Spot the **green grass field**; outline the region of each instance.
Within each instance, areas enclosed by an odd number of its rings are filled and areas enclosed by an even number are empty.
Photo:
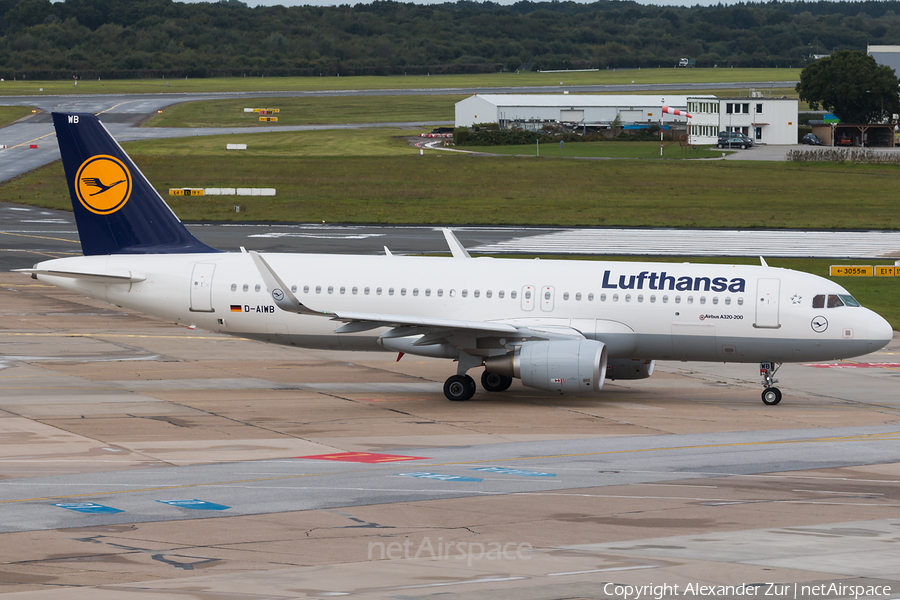
[[[35,81],[7,81],[0,83],[0,95],[20,95],[172,93],[330,90],[379,89],[425,89],[463,87],[601,85],[625,84],[738,82],[747,81],[776,81],[793,82],[799,79],[800,69],[682,69],[667,68],[638,70],[556,73],[539,73],[533,72],[466,75],[416,76],[315,77],[269,78],[254,77],[194,79],[82,80],[75,87],[71,80]]]
[[[168,107],[142,125],[149,127],[194,127],[245,126],[249,127],[285,125],[428,121],[453,121],[455,114],[454,104],[468,97],[464,95],[381,95],[377,96],[279,97],[260,99],[230,99],[187,102]],[[279,108],[278,123],[265,122],[261,123],[257,114],[243,112],[244,108]],[[673,91],[665,93],[676,95],[703,94],[723,95],[723,90],[697,91]],[[795,97],[797,93],[791,88],[779,88],[772,91],[773,95]],[[804,103],[799,109],[804,110],[808,108]]]
[[[3,127],[12,123],[19,119],[20,119],[33,113],[33,108],[26,106],[0,106],[0,127]]]
[[[255,99],[231,99],[188,102],[168,107],[145,123],[146,127],[169,127],[270,126],[274,123],[261,123],[257,113],[244,113],[243,108],[279,108],[277,125],[370,123],[422,121],[452,121],[454,117],[454,104],[467,97],[463,95],[411,95],[407,96],[372,96],[290,97]]]
[[[125,145],[139,166],[165,196],[171,187],[276,187],[276,198],[241,198],[242,211],[235,215],[233,197],[170,198],[173,208],[184,220],[315,221],[362,223],[506,224],[874,229],[900,229],[900,212],[896,211],[896,168],[888,166],[717,161],[603,160],[592,161],[541,157],[484,157],[428,151],[422,157],[402,139],[398,130],[370,130],[363,132],[346,131],[267,133],[134,142]],[[0,186],[4,200],[68,210],[69,200],[58,162]],[[248,151],[225,151],[225,142],[248,142]],[[631,145],[602,142],[599,146]]]

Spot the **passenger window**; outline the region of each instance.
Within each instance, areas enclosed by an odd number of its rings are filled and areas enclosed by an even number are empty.
[[[347,289],[343,286],[341,286],[340,289],[340,294],[345,294],[346,290]]]
[[[706,299],[704,295],[703,297],[700,297],[699,302],[702,305],[706,303]]]
[[[316,286],[315,290],[316,294],[320,294],[321,292],[321,286]]]
[[[719,300],[718,297],[713,297],[712,300],[712,304],[717,305]]]
[[[825,304],[825,295],[817,295],[813,297],[812,306],[814,308],[820,308],[818,309],[824,308]]]
[[[531,291],[526,291],[525,294],[525,298],[526,300],[531,299]]]
[[[594,299],[594,295],[593,293],[589,293],[588,296],[588,301],[593,301]]]
[[[668,301],[668,297],[667,295],[663,295],[662,298],[662,303],[667,303]]]
[[[637,297],[637,301],[640,303],[642,303],[644,299],[644,296],[641,294],[640,293]]]
[[[563,300],[568,300],[569,298],[569,293],[567,292],[566,291],[563,295]],[[549,291],[546,295],[547,299],[549,299]]]
[[[256,284],[254,290],[256,291],[254,292],[259,292],[261,288],[262,287],[258,284]]]
[[[486,294],[486,298],[491,298],[492,296],[492,292],[491,290],[487,290],[485,296]]]
[[[452,289],[448,291],[448,296],[452,298],[453,297],[455,297],[455,291],[456,290]]]
[[[517,291],[511,291],[510,294],[510,298],[512,299],[516,299],[517,297]]]
[[[400,290],[400,294],[401,296],[405,296],[407,291],[406,288],[401,288]]]
[[[424,294],[426,297],[430,297],[431,293],[431,292],[430,288],[426,288],[424,292]]]
[[[303,289],[303,293],[306,294],[310,293],[309,292],[309,286],[307,285],[305,285]]]
[[[394,293],[394,287],[393,289],[392,287],[388,289],[388,295],[393,295]]]
[[[575,299],[576,301],[580,301],[582,299],[582,295],[579,291],[577,294],[576,292]]]
[[[600,295],[600,300],[601,302],[605,302],[607,298],[606,294],[604,293]]]
[[[474,289],[473,296],[476,298],[480,297],[480,291],[476,289],[475,291]]]
[[[655,303],[656,301],[656,296],[654,295],[650,295],[649,299],[651,303]]]
[[[461,293],[462,297],[467,297],[468,293],[469,292],[465,289],[463,289]]]
[[[382,289],[381,287],[377,287],[376,290],[376,295],[381,295],[382,293]]]
[[[674,299],[675,303],[679,303],[681,302],[681,298],[680,295],[676,295]]]
[[[358,288],[355,286],[354,286],[351,291],[353,295],[357,295],[358,293]]]
[[[369,295],[370,293],[370,289],[369,287],[365,287],[364,290],[364,295]]]
[[[504,292],[505,291],[501,290],[499,291],[498,292],[498,298],[503,299],[504,297]]]
[[[726,297],[724,301],[724,302],[726,305],[730,305],[731,303],[731,299],[730,297]]]
[[[437,295],[438,297],[442,297],[443,295],[443,291],[442,289],[438,289],[437,291]]]
[[[334,289],[333,286],[328,286],[327,291],[328,294],[333,294]]]
[[[418,288],[414,288],[412,291],[412,295],[414,296],[418,296],[419,292]]]
[[[234,292],[237,290],[237,284],[235,283],[234,282],[231,286],[231,291]]]
[[[743,305],[744,301],[743,297],[739,297],[737,300],[737,304],[739,305]]]
[[[296,293],[297,291],[297,287],[296,285],[292,285],[291,287],[291,291],[292,293]]]
[[[626,294],[624,298],[624,299],[626,302],[630,302],[631,298],[631,296],[630,294]]]
[[[843,303],[840,298],[836,295],[828,295],[827,302],[827,308],[833,308],[843,306]]]
[[[693,298],[692,296],[688,296],[687,298],[687,302],[688,304],[692,304],[694,299]]]
[[[612,300],[613,302],[617,302],[619,299],[619,298],[618,294],[613,294],[612,296]]]

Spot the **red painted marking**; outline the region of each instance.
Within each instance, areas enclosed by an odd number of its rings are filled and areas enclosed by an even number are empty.
[[[838,363],[819,363],[801,364],[804,366],[819,368],[841,369],[850,368],[900,368],[900,363],[847,363],[842,362]]]
[[[299,459],[328,460],[345,462],[368,463],[382,463],[415,460],[427,460],[429,457],[419,457],[373,453],[357,452],[342,453],[294,457]]]

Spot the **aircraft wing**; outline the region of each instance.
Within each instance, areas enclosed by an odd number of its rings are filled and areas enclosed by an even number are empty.
[[[380,337],[402,337],[424,334],[437,340],[448,335],[465,335],[472,338],[493,337],[505,337],[508,341],[530,339],[584,339],[583,335],[575,329],[564,327],[552,327],[526,326],[496,321],[475,321],[419,316],[337,311],[323,311],[315,310],[301,303],[263,257],[257,251],[249,251],[250,255],[262,277],[276,305],[284,311],[300,314],[326,317],[346,323],[336,329],[335,333],[354,333],[379,328],[391,328]]]
[[[136,275],[130,272],[126,274],[108,273],[94,273],[79,271],[67,271],[35,269],[16,269],[15,272],[30,274],[34,279],[39,275],[77,279],[83,279],[103,283],[115,284],[116,283],[134,283],[145,281],[146,277],[140,275]]]

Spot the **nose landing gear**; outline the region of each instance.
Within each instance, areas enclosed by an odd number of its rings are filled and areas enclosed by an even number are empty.
[[[782,392],[773,385],[779,382],[774,378],[774,374],[781,368],[782,363],[764,362],[760,364],[760,374],[763,379],[762,384],[765,388],[761,396],[763,403],[767,405],[776,405],[782,400]]]

